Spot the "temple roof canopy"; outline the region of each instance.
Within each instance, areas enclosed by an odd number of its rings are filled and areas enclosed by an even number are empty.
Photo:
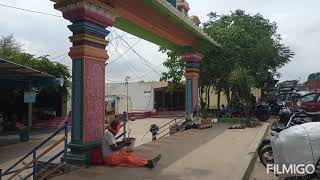
[[[102,6],[112,12],[113,16],[116,12],[114,23],[113,21],[113,26],[119,29],[158,45],[173,50],[181,50],[185,48],[192,48],[192,51],[198,51],[202,45],[220,46],[217,42],[204,33],[201,28],[194,24],[195,23],[166,0],[51,0],[56,2],[55,8],[57,9],[72,4],[85,1],[92,5]]]

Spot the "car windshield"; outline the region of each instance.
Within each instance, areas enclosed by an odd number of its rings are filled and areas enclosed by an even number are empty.
[[[297,100],[300,96],[300,95],[296,93],[293,93],[289,95],[288,99],[289,101],[293,101]]]
[[[303,102],[312,102],[313,101],[315,96],[317,95],[315,94],[309,94],[307,95],[302,97],[301,100]]]
[[[280,94],[278,97],[278,101],[285,101],[287,96],[287,94]]]

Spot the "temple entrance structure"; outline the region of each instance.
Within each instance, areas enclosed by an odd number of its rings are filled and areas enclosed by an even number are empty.
[[[100,140],[104,133],[104,108],[105,74],[105,66],[108,56],[106,49],[108,42],[105,38],[110,32],[105,28],[112,26],[163,47],[181,52],[181,59],[186,63],[186,111],[191,112],[193,108],[199,104],[198,85],[199,69],[202,56],[197,52],[203,44],[207,44],[215,46],[218,44],[208,36],[194,23],[188,17],[189,4],[183,0],[84,0],[51,0],[55,2],[54,8],[61,11],[65,19],[69,20],[72,24],[68,26],[73,35],[69,38],[73,45],[70,49],[69,56],[73,59],[72,68],[72,134],[71,141],[69,145],[71,152],[68,158],[70,162],[82,164],[88,162],[95,148],[100,145]]]

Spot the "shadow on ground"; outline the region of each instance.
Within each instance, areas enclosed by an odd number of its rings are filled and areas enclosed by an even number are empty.
[[[167,172],[163,172],[171,165],[180,159],[181,159],[225,131],[231,125],[225,124],[215,124],[213,128],[202,130],[190,130],[183,132],[178,135],[170,136],[157,141],[148,143],[141,146],[137,147],[135,152],[139,154],[148,159],[153,157],[160,153],[162,154],[162,158],[156,168],[151,170],[146,168],[127,168],[117,167],[97,166],[91,167],[87,169],[84,168],[79,170],[74,171],[65,176],[56,177],[58,179],[78,179],[126,179],[135,180],[150,179],[154,180],[161,179],[180,180],[184,179],[189,174],[196,175],[199,177],[208,175],[211,171],[205,169],[189,168],[185,168],[184,173],[185,174],[181,174],[181,171],[175,173],[174,171]]]
[[[34,130],[31,136],[30,141],[26,142],[20,142],[19,136],[17,134],[16,137],[12,137],[13,135],[4,136],[0,136],[0,168],[6,169],[7,168],[11,166],[15,162],[9,162],[14,160],[16,161],[31,151],[44,140],[52,134],[56,130],[38,130],[36,131]],[[44,148],[56,142],[55,138],[45,144],[43,147]]]

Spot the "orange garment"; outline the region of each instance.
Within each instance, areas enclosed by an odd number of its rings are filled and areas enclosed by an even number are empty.
[[[121,123],[119,123],[117,128],[116,129],[108,128],[111,130],[116,134],[118,134],[118,133],[120,130],[124,125]],[[109,127],[111,127],[111,121],[109,124]]]
[[[120,123],[119,124],[116,130],[116,134],[118,134],[120,130],[124,125]]]
[[[141,157],[134,153],[130,152],[130,153],[123,151],[120,151],[116,152],[110,156],[108,156],[103,158],[105,163],[105,164],[113,166],[132,167],[142,167],[146,166],[147,162],[147,160]]]

